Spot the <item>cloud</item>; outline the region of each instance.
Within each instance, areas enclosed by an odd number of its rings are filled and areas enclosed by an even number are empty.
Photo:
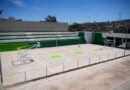
[[[18,6],[22,6],[20,7],[24,6],[23,0],[9,0],[10,2],[17,5]]]

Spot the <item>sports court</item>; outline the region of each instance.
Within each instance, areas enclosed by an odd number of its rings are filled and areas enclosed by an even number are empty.
[[[130,54],[130,51],[122,49],[111,47],[97,45],[91,44],[83,44],[79,45],[73,45],[56,47],[46,48],[40,48],[28,50],[25,49],[20,52],[25,53],[30,57],[30,60],[26,60],[27,62],[20,61],[18,55],[18,51],[2,52],[1,55],[2,70],[3,78],[3,82],[4,86],[8,86],[16,84],[22,82],[24,82],[36,79],[41,77],[45,77],[49,75],[52,75],[59,72],[63,72],[69,70],[92,64],[97,63],[104,61],[105,61],[119,57]]]

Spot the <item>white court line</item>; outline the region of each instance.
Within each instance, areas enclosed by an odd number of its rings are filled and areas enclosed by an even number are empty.
[[[38,54],[36,54],[32,56],[36,58],[35,61],[37,62],[45,68],[45,65],[39,60],[38,60],[36,55]]]

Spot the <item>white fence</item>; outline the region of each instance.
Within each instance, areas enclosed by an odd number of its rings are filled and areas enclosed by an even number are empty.
[[[54,66],[53,65],[51,66],[40,68],[39,68],[32,70],[21,72],[10,75],[4,75],[3,78],[5,87],[7,85],[11,85],[16,84],[21,82],[25,82],[38,79],[43,78],[45,78],[49,76],[58,74],[69,71],[74,69],[78,69],[82,67],[83,67],[87,66],[86,67],[91,65],[101,63],[102,61],[102,63],[106,61],[115,60],[113,59],[118,58],[124,56],[124,54],[125,53],[125,55],[130,55],[130,51],[126,50],[125,52],[124,51],[113,54],[109,53],[111,54],[105,54],[99,57],[91,58],[86,58],[86,60],[82,60],[82,57],[81,60],[72,61],[74,60],[72,60],[62,64]]]

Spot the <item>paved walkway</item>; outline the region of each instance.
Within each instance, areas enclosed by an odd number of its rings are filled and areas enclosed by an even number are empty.
[[[120,84],[113,88],[113,90],[130,90],[130,80],[129,80],[127,81],[126,81]]]
[[[5,90],[5,89],[1,83],[0,84],[0,90]]]

